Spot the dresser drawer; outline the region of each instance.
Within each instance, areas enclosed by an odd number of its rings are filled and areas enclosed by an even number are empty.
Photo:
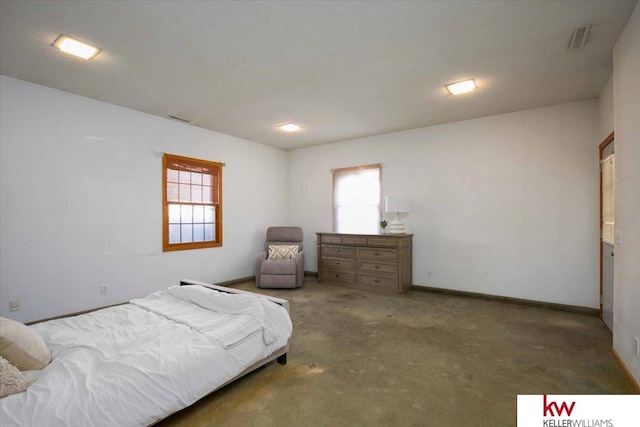
[[[367,261],[362,261],[358,263],[359,271],[367,272],[371,274],[397,275],[398,271],[397,263],[392,264],[388,263],[379,263]]]
[[[367,239],[367,244],[370,246],[394,247],[398,247],[398,241],[395,239],[381,238],[377,238],[373,237]]]
[[[397,250],[387,249],[363,248],[358,248],[358,260],[369,261],[397,262]]]
[[[397,277],[391,277],[373,276],[361,274],[359,276],[359,280],[360,286],[365,287],[368,289],[377,290],[393,291],[397,292],[398,284]]]
[[[340,271],[333,269],[325,269],[322,273],[322,278],[323,282],[331,282],[343,284],[348,285],[355,285],[355,273],[349,272]]]
[[[324,258],[346,258],[355,259],[356,248],[352,247],[334,246],[324,245],[321,248],[321,256]]]
[[[321,268],[326,269],[342,270],[355,271],[355,262],[353,259],[337,258],[326,258],[322,257],[321,260]]]
[[[324,244],[342,244],[342,237],[336,236],[324,236],[324,234],[321,238],[321,243]]]
[[[361,237],[352,237],[346,236],[348,237],[342,237],[342,243],[345,244],[362,245],[366,245],[367,243],[367,238]]]

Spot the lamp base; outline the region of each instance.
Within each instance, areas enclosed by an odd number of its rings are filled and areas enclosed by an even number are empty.
[[[403,223],[399,220],[397,212],[396,215],[394,219],[390,224],[388,232],[390,234],[406,234],[406,229]]]

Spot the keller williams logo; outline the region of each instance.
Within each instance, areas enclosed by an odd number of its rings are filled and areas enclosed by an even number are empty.
[[[547,404],[547,396],[546,393],[543,397],[543,416],[562,416],[562,412],[566,412],[567,416],[571,416],[571,414],[575,406],[576,402],[571,402],[571,404],[567,406],[567,402],[562,402],[559,406],[557,402],[552,401]]]

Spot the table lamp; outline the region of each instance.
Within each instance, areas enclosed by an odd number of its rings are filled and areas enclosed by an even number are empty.
[[[388,234],[405,234],[406,230],[404,224],[400,221],[399,217],[399,213],[404,213],[409,212],[409,202],[407,196],[391,195],[385,197],[385,212],[390,213],[395,212],[395,218],[391,223],[389,227]]]

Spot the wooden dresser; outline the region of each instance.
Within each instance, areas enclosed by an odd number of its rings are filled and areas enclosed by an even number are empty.
[[[318,282],[361,289],[401,295],[410,290],[412,283],[412,234],[396,235],[344,234],[336,233],[317,233]]]

